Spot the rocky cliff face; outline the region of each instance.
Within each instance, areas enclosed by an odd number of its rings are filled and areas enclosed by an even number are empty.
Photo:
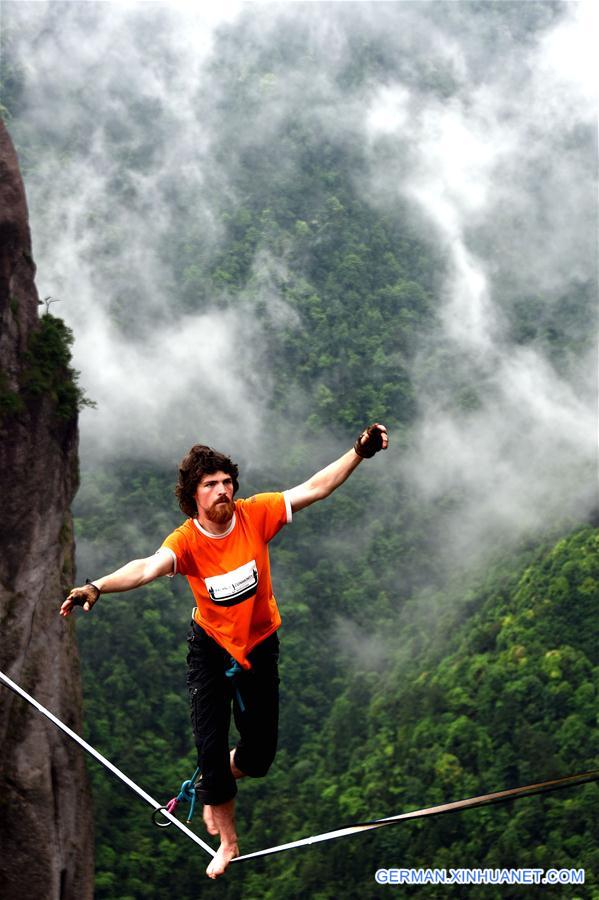
[[[44,388],[62,375],[49,371],[53,354],[44,354],[44,368],[36,370],[35,337],[40,351],[44,332],[39,316],[25,195],[14,149],[5,128],[0,121],[0,543],[0,669],[80,734],[82,730],[81,693],[77,653],[72,624],[58,617],[59,604],[73,581],[73,540],[70,507],[78,482],[78,440],[76,408],[58,408],[57,391]],[[93,844],[91,803],[83,751],[25,701],[0,684],[0,896],[5,900],[86,900],[93,896]]]

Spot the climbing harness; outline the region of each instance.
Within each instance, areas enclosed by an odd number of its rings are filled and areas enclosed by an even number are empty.
[[[587,783],[599,781],[599,768],[590,771],[492,793],[464,799],[404,813],[391,817],[355,824],[333,831],[316,835],[236,857],[230,862],[235,863],[300,847],[330,840],[411,820],[440,815],[550,792]],[[154,808],[153,821],[158,825],[156,817],[159,812],[169,821],[161,825],[173,824],[211,856],[215,857],[215,851],[175,817],[172,812],[183,798],[193,804],[198,769],[190,780],[183,783],[180,793],[165,806],[161,805],[78,735],[4,674],[0,671],[0,681],[26,700],[134,791],[147,803]]]

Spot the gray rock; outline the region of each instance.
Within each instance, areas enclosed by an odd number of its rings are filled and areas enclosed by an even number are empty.
[[[23,390],[23,376],[31,362],[26,353],[31,335],[40,325],[25,194],[14,149],[4,125],[0,122],[0,411],[0,636],[0,669],[76,731],[82,733],[82,703],[78,656],[72,622],[58,617],[60,603],[73,582],[74,543],[70,507],[78,482],[78,433],[76,412],[65,418],[56,415],[56,399],[49,393],[33,393]],[[89,900],[93,897],[93,823],[90,792],[83,751],[25,701],[0,684],[0,896],[5,900]]]

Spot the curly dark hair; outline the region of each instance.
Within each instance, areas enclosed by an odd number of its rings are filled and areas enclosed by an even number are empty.
[[[202,477],[206,474],[212,474],[221,471],[231,476],[233,483],[233,494],[239,490],[238,473],[238,466],[227,456],[204,445],[194,445],[179,464],[178,479],[175,489],[180,508],[184,514],[191,518],[197,516],[197,507],[195,499],[196,488]]]

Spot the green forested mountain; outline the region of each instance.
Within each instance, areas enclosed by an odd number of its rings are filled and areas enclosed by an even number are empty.
[[[597,724],[599,563],[596,531],[586,526],[561,539],[498,560],[467,587],[417,593],[395,618],[373,601],[387,628],[379,633],[382,646],[392,630],[401,637],[401,650],[334,660],[323,637],[324,620],[341,609],[310,590],[311,574],[296,586],[291,563],[299,561],[293,534],[281,538],[275,550],[277,583],[284,618],[282,663],[283,707],[280,753],[266,781],[242,784],[239,795],[239,827],[248,851],[351,823],[594,768],[599,753]],[[586,868],[587,885],[577,896],[596,897],[598,787],[594,783],[546,797],[527,798],[507,805],[391,827],[387,830],[245,864],[211,890],[224,897],[368,897],[376,894],[372,879],[377,867],[505,867]],[[183,682],[188,599],[161,582],[136,596],[103,599],[102,614],[83,621],[80,630],[89,739],[155,794],[166,799],[195,766]],[[148,813],[124,790],[93,769],[98,835],[98,897],[163,897],[175,868],[182,897],[203,890],[198,872],[204,861],[180,838],[150,829]],[[127,501],[133,508],[144,494],[150,512],[159,487],[154,477],[146,477]],[[479,896],[519,896],[517,889],[484,887]],[[354,580],[347,571],[338,583],[344,599]],[[438,888],[420,889],[424,896],[440,896]],[[542,895],[567,896],[545,886]]]
[[[155,550],[181,519],[173,494],[176,464],[192,439],[214,441],[222,422],[254,420],[261,439],[232,428],[241,465],[241,494],[291,487],[347,447],[368,421],[385,421],[391,432],[391,450],[362,467],[331,499],[300,514],[272,545],[273,579],[283,618],[280,752],[266,780],[240,784],[238,814],[242,853],[344,825],[598,766],[599,568],[587,447],[575,452],[590,383],[583,362],[590,349],[595,287],[588,246],[593,216],[581,200],[594,137],[565,102],[543,104],[547,71],[536,59],[566,11],[561,2],[416,4],[285,4],[272,16],[250,11],[216,30],[212,52],[200,67],[166,8],[141,3],[121,30],[100,4],[50,4],[28,35],[53,75],[35,88],[19,42],[28,17],[8,16],[3,57],[3,102],[23,163],[41,249],[40,276],[56,280],[64,311],[87,354],[78,363],[83,387],[109,385],[96,412],[85,412],[81,487],[76,503],[79,578],[93,577]],[[544,797],[412,823],[231,867],[217,885],[204,878],[205,858],[182,837],[152,827],[148,808],[92,763],[97,841],[97,900],[211,896],[230,898],[368,898],[386,890],[373,881],[377,867],[505,867],[586,868],[585,886],[526,888],[527,897],[599,898],[599,788],[593,784]],[[193,600],[184,580],[175,577],[126,596],[103,597],[91,616],[78,620],[88,740],[153,795],[168,801],[196,765],[185,688],[185,639]],[[144,355],[171,359],[173,372],[198,371],[179,393],[166,380],[144,380],[127,412],[108,404],[136,380]],[[214,333],[223,388],[215,387],[200,350],[184,342],[195,321]],[[523,889],[404,888],[426,897],[520,897]],[[393,93],[394,130],[373,137],[367,110]],[[450,142],[465,121],[482,132],[482,164],[465,135],[457,153]],[[224,384],[240,358],[245,394],[232,404]],[[431,209],[452,210],[446,230],[413,197],[431,187]],[[153,421],[137,439],[136,400]],[[489,146],[499,155],[492,178],[485,168]],[[445,134],[447,111],[457,114]]]

